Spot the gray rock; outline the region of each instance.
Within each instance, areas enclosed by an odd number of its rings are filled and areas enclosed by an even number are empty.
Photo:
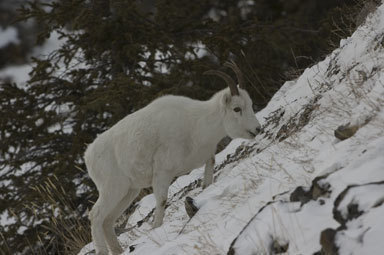
[[[343,140],[347,139],[351,137],[356,133],[359,128],[359,126],[355,125],[351,125],[348,123],[349,124],[339,126],[334,132],[335,137],[341,140]]]
[[[322,247],[320,254],[328,254],[326,255],[338,254],[338,248],[335,244],[335,242],[336,230],[329,228],[328,228],[323,231],[322,232],[320,236],[320,243]]]
[[[195,204],[192,198],[190,197],[186,197],[185,200],[185,208],[187,213],[190,218],[192,218],[196,213],[199,209]]]
[[[289,246],[289,243],[284,241],[285,242],[280,241],[276,239],[274,239],[271,246],[271,250],[272,254],[277,254],[284,253],[288,250]]]

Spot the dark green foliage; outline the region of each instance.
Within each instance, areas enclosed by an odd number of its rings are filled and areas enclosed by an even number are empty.
[[[264,106],[286,78],[296,70],[301,70],[319,59],[329,51],[329,41],[337,42],[339,38],[333,32],[335,22],[349,9],[333,9],[345,5],[348,1],[323,0],[309,1],[300,0],[280,1],[262,0],[246,5],[247,1],[240,1],[177,0],[142,1],[94,0],[63,0],[47,4],[32,2],[20,9],[20,20],[35,19],[39,25],[39,43],[56,30],[66,41],[62,47],[43,59],[33,59],[34,65],[30,81],[23,87],[7,82],[0,84],[0,156],[0,175],[1,190],[0,213],[7,211],[9,215],[17,215],[16,223],[0,230],[5,236],[1,248],[5,253],[25,250],[29,254],[40,245],[45,253],[54,254],[64,253],[60,246],[58,233],[49,230],[52,213],[52,201],[45,200],[33,189],[45,182],[48,177],[56,176],[77,211],[68,217],[86,217],[86,211],[97,198],[97,193],[86,172],[82,156],[86,147],[98,134],[107,129],[126,115],[143,107],[159,96],[166,94],[184,95],[197,99],[208,99],[212,94],[226,85],[219,79],[203,76],[203,71],[219,68],[227,59],[234,59],[246,75],[249,91],[258,107]],[[197,51],[203,44],[207,52],[206,56],[198,56]],[[339,28],[353,27],[353,22],[346,20]],[[27,231],[16,233],[21,226],[25,226]],[[65,204],[58,200],[56,206],[64,208]]]

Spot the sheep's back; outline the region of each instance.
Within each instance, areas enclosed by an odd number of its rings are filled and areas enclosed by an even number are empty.
[[[127,116],[112,127],[97,137],[87,150],[92,151],[92,153],[86,153],[86,159],[88,154],[92,154],[92,164],[100,167],[96,171],[102,173],[98,175],[116,170],[109,168],[116,168],[119,174],[123,174],[140,187],[145,186],[150,186],[153,175],[153,165],[158,168],[167,169],[178,169],[182,168],[184,164],[184,160],[193,148],[193,125],[199,114],[198,109],[200,102],[192,100],[188,98],[175,96],[166,96],[156,100],[147,106],[134,113]]]

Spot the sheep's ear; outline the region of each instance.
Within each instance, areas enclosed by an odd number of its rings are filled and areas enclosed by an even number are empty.
[[[227,93],[226,92],[223,96],[222,101],[223,106],[228,106],[231,102],[232,98],[231,94]]]

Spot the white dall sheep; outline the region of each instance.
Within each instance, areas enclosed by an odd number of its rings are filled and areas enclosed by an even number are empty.
[[[192,170],[205,164],[204,188],[212,183],[213,176],[214,156],[218,142],[227,135],[233,138],[253,139],[260,131],[260,126],[252,108],[252,102],[247,92],[243,88],[241,72],[234,62],[228,62],[224,64],[235,72],[239,82],[239,88],[227,74],[219,71],[211,70],[206,73],[217,75],[224,79],[229,87],[218,92],[209,101],[199,101],[180,96],[165,96],[155,100],[145,107],[127,116],[112,127],[97,137],[88,147],[85,153],[85,162],[90,176],[96,185],[99,192],[99,197],[92,209],[90,215],[92,236],[97,254],[108,254],[108,247],[113,254],[119,253],[123,251],[114,232],[114,224],[117,219],[132,202],[142,188],[152,186],[156,200],[156,206],[154,220],[154,228],[162,225],[169,186],[174,178],[188,173]]]

